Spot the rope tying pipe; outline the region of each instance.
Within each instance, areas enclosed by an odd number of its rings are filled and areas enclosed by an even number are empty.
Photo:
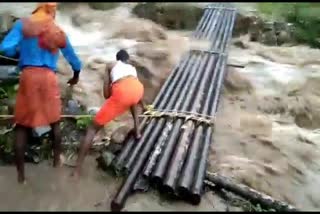
[[[210,116],[192,112],[183,111],[169,110],[165,110],[155,109],[153,110],[144,112],[144,114],[139,116],[140,117],[160,118],[162,117],[177,118],[181,118],[185,120],[185,122],[189,120],[191,120],[197,122],[198,124],[203,123],[207,124],[209,126],[214,127],[215,122],[215,116]]]

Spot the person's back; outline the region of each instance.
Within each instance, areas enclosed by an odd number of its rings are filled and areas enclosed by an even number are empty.
[[[75,177],[79,177],[82,165],[82,164],[89,149],[93,143],[93,139],[96,133],[105,125],[128,110],[130,110],[132,114],[134,122],[134,133],[137,140],[141,138],[141,134],[139,126],[139,121],[138,117],[137,104],[141,104],[143,108],[144,106],[142,99],[144,94],[144,85],[139,81],[136,68],[128,63],[129,59],[129,54],[124,50],[120,50],[116,55],[117,62],[113,64],[111,69],[106,68],[106,73],[104,81],[103,93],[106,100],[103,105],[97,113],[93,120],[93,124],[88,128],[84,140],[81,144],[77,161],[77,165],[73,174]]]
[[[46,23],[42,23],[39,21],[31,21],[30,18],[26,18],[18,20],[10,32],[6,37],[2,43],[0,47],[0,51],[2,51],[8,56],[15,56],[17,51],[17,45],[19,49],[19,67],[22,69],[28,66],[33,66],[46,67],[56,72],[57,68],[57,64],[59,57],[59,50],[51,50],[48,48],[43,48],[42,46],[54,41],[43,41],[56,37],[54,35],[50,38],[48,34],[44,29],[46,29]],[[51,26],[57,28],[52,30],[52,34],[56,34],[57,40],[63,40],[61,46],[59,48],[64,56],[70,64],[75,72],[79,72],[81,68],[81,63],[74,51],[67,36],[60,34],[64,34],[64,32],[56,26]],[[43,31],[42,35],[38,32],[42,27]]]
[[[54,161],[54,167],[60,166],[61,139],[59,123],[61,115],[61,103],[59,86],[56,74],[59,55],[59,49],[72,67],[74,74],[68,83],[72,85],[78,82],[81,64],[72,47],[67,36],[54,22],[56,7],[56,3],[40,3],[36,9],[29,18],[25,18],[18,20],[0,45],[0,51],[9,56],[15,56],[19,50],[19,66],[22,71],[20,78],[14,113],[14,117],[16,125],[16,142],[15,140],[16,165],[18,173],[18,182],[22,183],[25,181],[24,168],[24,153],[25,145],[27,140],[26,136],[29,129],[41,126],[51,126],[51,132],[53,139]]]

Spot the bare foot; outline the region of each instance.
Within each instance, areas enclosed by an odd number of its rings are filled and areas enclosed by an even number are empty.
[[[80,174],[78,170],[74,170],[71,174],[71,176],[74,181],[78,181],[80,177]]]
[[[26,185],[27,184],[26,179],[22,176],[18,176],[18,182],[19,184]]]
[[[60,157],[54,160],[53,165],[54,168],[61,168],[63,165],[65,161],[65,157],[62,155],[60,155]]]
[[[139,133],[135,133],[135,137],[138,141],[141,137],[141,134]]]

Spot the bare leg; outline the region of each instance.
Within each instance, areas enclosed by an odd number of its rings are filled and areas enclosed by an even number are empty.
[[[62,148],[61,147],[61,135],[60,122],[55,122],[57,123],[50,124],[51,128],[51,135],[53,142],[52,147],[54,154],[54,156],[53,167],[57,167],[61,166],[61,163],[60,156]]]
[[[24,158],[25,148],[28,136],[28,128],[20,125],[17,125],[16,128],[16,139],[14,147],[15,153],[15,161],[18,174],[18,182],[21,183],[25,183],[24,161]]]
[[[136,139],[140,139],[141,137],[141,135],[139,127],[139,121],[138,116],[137,107],[138,106],[134,105],[130,107],[130,110],[133,117],[134,123],[135,135]]]
[[[98,131],[101,129],[101,126],[100,126],[93,124],[92,125],[88,127],[86,134],[83,141],[80,146],[80,150],[78,154],[78,158],[77,160],[76,167],[72,175],[76,178],[78,178],[80,175],[82,169],[82,165],[87,154],[89,150],[93,143],[93,139]]]
[[[144,112],[145,111],[147,110],[147,107],[144,101],[141,99],[139,102],[140,105]]]

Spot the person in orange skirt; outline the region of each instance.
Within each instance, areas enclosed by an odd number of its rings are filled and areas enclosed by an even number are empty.
[[[144,94],[144,88],[142,84],[138,79],[136,69],[132,65],[128,64],[129,54],[124,50],[120,50],[116,55],[117,62],[110,71],[107,69],[104,82],[103,90],[106,101],[94,118],[93,123],[88,129],[85,137],[80,147],[76,167],[73,173],[74,177],[78,178],[81,172],[81,168],[86,155],[93,143],[93,139],[95,135],[101,128],[112,120],[126,112],[128,110],[130,110],[132,114],[134,122],[135,137],[138,139],[142,136],[139,129],[139,123],[137,109],[137,104],[139,104],[145,109],[142,99]]]
[[[16,138],[15,143],[15,160],[18,173],[18,183],[25,183],[24,162],[25,144],[26,146],[28,132],[35,127],[45,126],[50,125],[53,142],[54,159],[53,163],[54,167],[60,166],[61,139],[59,122],[61,114],[61,106],[60,93],[56,74],[57,68],[57,63],[60,51],[70,64],[74,72],[73,77],[67,82],[72,85],[77,84],[81,67],[81,63],[74,51],[68,38],[62,30],[55,24],[54,20],[56,12],[57,4],[48,2],[39,4],[30,17],[18,20],[0,45],[0,51],[7,56],[15,56],[19,48],[19,66],[22,71],[20,78],[19,87],[16,99],[14,114]]]

